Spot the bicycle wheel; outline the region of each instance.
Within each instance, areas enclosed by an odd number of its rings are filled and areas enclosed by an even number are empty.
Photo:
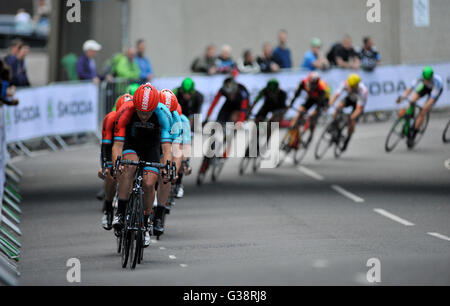
[[[333,138],[332,133],[334,129],[334,128],[331,122],[324,130],[319,140],[316,145],[315,152],[315,156],[316,160],[320,160],[325,154],[332,145],[333,143]]]
[[[205,156],[200,167],[197,177],[197,185],[200,186],[203,184],[206,174],[206,172],[209,166],[210,159],[206,157]]]
[[[385,149],[388,153],[393,151],[394,149],[398,144],[405,136],[405,124],[407,124],[407,121],[405,117],[402,117],[397,119],[389,132],[385,142]]]
[[[416,135],[416,136],[413,143],[413,147],[415,147],[419,142],[422,138],[428,126],[430,114],[428,112],[424,119],[424,121],[420,129]],[[417,115],[422,111],[422,107],[421,107],[417,105],[416,106],[415,114],[417,114]],[[417,117],[416,118],[417,120]]]
[[[247,157],[243,157],[241,160],[239,167],[239,175],[243,176],[245,172],[249,165],[251,161],[251,158]]]
[[[291,147],[289,145],[291,141],[293,134],[292,130],[288,130],[288,131],[284,136],[282,140],[280,145],[280,149],[279,160],[277,164],[277,167],[280,167],[284,162],[287,157],[291,151]]]
[[[348,137],[348,123],[344,123],[341,127],[341,129],[339,132],[339,136],[337,142],[335,142],[334,154],[335,158],[339,158],[342,154],[344,152],[343,148],[344,150],[345,143]]]
[[[215,158],[213,162],[214,164],[212,170],[212,177],[211,177],[213,182],[216,182],[218,179],[224,166],[225,160],[224,158]]]
[[[305,157],[308,150],[309,144],[312,139],[310,141],[310,137],[312,137],[311,130],[308,128],[302,135],[298,145],[298,149],[294,152],[294,164],[297,165],[301,163],[301,162],[304,158]]]
[[[134,233],[134,240],[133,240],[131,256],[132,260],[130,268],[135,270],[136,265],[140,260],[141,256],[141,252],[143,240],[143,234],[141,230],[137,230],[139,231],[133,231]]]
[[[124,235],[122,243],[122,268],[126,268],[126,265],[127,267],[130,251],[130,246],[131,242],[130,238],[130,231],[126,230],[124,230]]]
[[[254,157],[253,165],[253,169],[252,167],[253,173],[256,173],[259,168],[260,168],[261,164],[261,157],[256,157],[255,159]]]
[[[443,142],[445,143],[449,143],[450,141],[450,119],[446,126],[443,133]]]

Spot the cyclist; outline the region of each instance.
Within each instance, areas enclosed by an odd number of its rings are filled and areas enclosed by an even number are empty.
[[[249,110],[249,114],[251,114],[254,108],[263,97],[265,101],[255,116],[255,124],[257,125],[261,122],[266,122],[267,120],[269,124],[272,122],[279,122],[281,121],[286,110],[286,103],[287,95],[285,91],[280,88],[278,80],[274,79],[270,79],[267,83],[266,87],[260,90],[252,105]],[[270,138],[270,133],[272,129],[268,128],[267,135],[267,142]],[[259,127],[257,130],[257,141],[259,140]],[[259,152],[259,142],[257,142],[257,148],[257,152]],[[268,120],[267,115],[271,112],[271,116]],[[247,156],[249,151],[248,149],[246,154]]]
[[[126,92],[130,94],[130,95],[134,95],[135,91],[139,88],[140,84],[138,83],[133,83],[129,85],[126,88]]]
[[[411,105],[415,105],[420,98],[427,96],[427,99],[424,105],[415,122],[414,128],[412,132],[412,139],[413,141],[417,133],[420,129],[424,121],[425,116],[429,113],[432,108],[439,98],[443,91],[443,85],[442,78],[439,76],[434,74],[434,70],[430,66],[426,66],[423,70],[421,76],[412,82],[411,86],[398,98],[396,102],[399,103],[405,100],[407,100],[410,95],[409,102]],[[406,109],[402,109],[399,113],[400,118],[406,113]]]
[[[184,187],[182,181],[184,175],[190,175],[192,170],[190,166],[191,142],[191,130],[190,121],[187,116],[182,113],[182,108],[180,104],[178,104],[177,111],[181,118],[182,124],[183,124],[182,145],[181,149],[182,153],[182,165],[178,170],[178,178],[176,182],[175,192],[176,198],[182,198],[184,195]]]
[[[348,95],[342,100],[341,100],[337,106],[333,116],[334,120],[337,116],[338,112],[347,107],[352,107],[352,112],[349,119],[348,131],[348,135],[341,149],[345,151],[347,147],[352,135],[354,132],[356,123],[359,117],[363,114],[364,108],[367,102],[369,92],[366,86],[361,82],[361,77],[357,74],[350,74],[347,80],[343,82],[339,88],[334,96],[330,99],[329,105],[332,106],[336,101],[343,93],[345,91]]]
[[[172,154],[171,115],[166,106],[159,102],[159,94],[157,89],[149,83],[140,86],[133,95],[133,104],[129,104],[122,106],[117,116],[114,135],[114,144],[112,149],[113,163],[121,154],[125,159],[134,161],[143,160],[149,162],[160,162],[160,147],[162,150],[163,160],[170,160]],[[127,166],[118,178],[119,182],[119,196],[117,213],[113,222],[113,226],[115,230],[121,230],[123,227],[126,208],[132,186],[134,173],[136,168],[133,166]],[[148,220],[151,213],[152,206],[155,195],[155,191],[154,187],[159,175],[159,169],[147,167],[144,170],[143,184],[144,196],[143,204],[145,217],[144,221],[146,228],[148,228]],[[165,208],[162,206],[157,206],[155,210],[155,219],[161,218]],[[150,242],[150,237],[147,229],[145,234],[145,246],[148,246]],[[167,176],[166,169],[161,170],[163,176]]]
[[[290,128],[297,128],[300,122],[311,107],[316,106],[309,116],[309,118],[317,118],[321,115],[322,111],[328,107],[328,103],[330,96],[330,89],[327,83],[321,79],[319,72],[310,72],[308,76],[301,81],[291,101],[290,108],[303,91],[307,92],[307,97],[304,103],[299,107],[297,116],[290,122]],[[307,141],[308,145],[312,139],[316,123],[317,120],[310,120],[310,129],[311,133]],[[301,136],[301,131],[300,132],[300,138]]]
[[[159,93],[159,102],[167,107],[171,114],[172,136],[172,153],[169,160],[176,163],[176,168],[179,169],[181,164],[182,154],[181,156],[182,130],[182,125],[180,116],[177,111],[178,103],[176,96],[170,89],[162,89]],[[172,203],[168,203],[172,182],[163,183],[163,179],[160,175],[157,190],[157,209],[161,210],[160,206],[164,208],[161,213],[155,214],[155,218],[153,224],[153,228],[155,235],[159,236],[164,233],[164,217],[168,209],[169,210]],[[164,163],[168,160],[162,158],[160,163]]]
[[[190,126],[193,127],[194,125],[193,119],[195,114],[200,114],[204,98],[200,92],[195,89],[195,85],[194,81],[190,78],[185,78],[182,82],[180,87],[174,89],[173,92],[176,96],[185,116],[189,118]]]
[[[248,114],[249,104],[249,93],[245,86],[236,82],[235,75],[229,77],[224,80],[223,85],[219,90],[214,99],[207,113],[206,123],[209,119],[214,109],[222,96],[226,99],[221,109],[220,110],[216,120],[225,127],[226,122],[232,122],[237,123],[235,128],[240,128],[243,122],[246,118]],[[223,156],[225,159],[229,148],[225,148]],[[226,143],[231,144],[231,141]]]
[[[112,227],[113,211],[112,203],[116,186],[116,182],[110,172],[112,165],[112,156],[113,136],[115,124],[118,112],[122,106],[127,103],[132,103],[133,97],[127,93],[118,98],[115,104],[115,109],[117,110],[112,111],[106,115],[103,121],[102,133],[101,156],[102,164],[98,174],[100,178],[104,179],[104,192],[105,196],[103,210],[102,226],[106,230],[111,230]]]

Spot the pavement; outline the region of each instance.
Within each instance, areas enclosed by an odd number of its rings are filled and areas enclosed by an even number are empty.
[[[330,154],[320,161],[315,161],[311,149],[300,168],[287,161],[278,169],[261,169],[255,174],[238,175],[238,159],[229,159],[217,184],[207,181],[201,188],[195,185],[200,159],[193,159],[193,175],[185,178],[185,197],[177,201],[174,211],[168,216],[165,235],[145,250],[144,262],[134,270],[120,268],[120,255],[115,254],[115,239],[112,233],[101,229],[101,203],[94,198],[102,183],[97,177],[99,148],[95,145],[78,146],[64,152],[50,153],[14,163],[25,174],[22,183],[23,204],[21,278],[21,285],[70,285],[67,280],[67,261],[71,258],[79,259],[81,268],[81,285],[371,285],[450,285],[450,170],[445,167],[445,161],[450,159],[450,146],[442,143],[441,136],[449,114],[432,118],[428,131],[416,149],[410,152],[402,142],[392,154],[384,153],[384,141],[392,122],[360,124],[347,152],[338,160]],[[374,283],[367,276],[374,267],[380,272],[378,282]]]

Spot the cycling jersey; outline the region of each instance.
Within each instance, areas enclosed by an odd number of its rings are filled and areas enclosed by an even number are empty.
[[[170,132],[172,127],[172,117],[170,112],[165,105],[159,103],[153,114],[148,121],[142,122],[139,117],[133,104],[131,103],[121,107],[116,119],[114,133],[114,141],[124,142],[123,152],[123,156],[130,154],[136,154],[142,160],[149,162],[160,162],[160,143],[172,143],[172,136]],[[144,170],[153,172],[158,174],[159,170],[156,168],[146,167]]]
[[[115,123],[117,118],[118,112],[116,111],[112,111],[105,116],[103,121],[102,130],[102,137],[101,156],[101,160],[106,159],[106,161],[112,161],[112,148],[114,140],[114,133]],[[133,105],[133,101],[128,101],[123,104],[124,105],[130,104]]]
[[[188,117],[192,116],[192,115],[201,113],[201,107],[203,103],[204,98],[202,94],[200,92],[196,91],[191,95],[191,99],[187,100],[184,99],[184,94],[183,96],[181,87],[174,89],[173,92],[176,96],[178,100],[178,103],[181,105],[183,113],[184,114]]]
[[[172,129],[171,127],[172,141],[174,143],[182,143],[182,137],[183,129],[178,128],[181,126],[182,126],[182,120],[180,116],[176,110],[172,112]]]
[[[264,104],[258,112],[256,118],[263,119],[267,118],[266,117],[269,112],[274,112],[280,110],[284,110],[286,107],[286,100],[287,96],[286,92],[280,89],[276,91],[271,91],[266,87],[259,92],[254,102],[253,108],[261,98],[264,98]]]
[[[182,124],[183,126],[182,143],[187,145],[191,144],[191,128],[189,119],[183,114],[179,117],[181,117]]]
[[[423,78],[421,77],[420,77],[416,79],[412,82],[411,86],[419,95],[421,97],[428,95],[432,98],[436,100],[438,99],[443,90],[443,84],[442,79],[439,75],[434,75],[433,80],[427,84],[425,83]]]
[[[218,114],[217,122],[227,122],[230,118],[232,113],[236,111],[240,111],[238,122],[241,122],[245,120],[247,115],[249,104],[249,94],[246,88],[241,84],[237,84],[237,91],[233,97],[231,97],[221,88],[215,97],[208,111],[207,116],[209,117],[213,111],[219,100],[223,95],[226,99],[226,100]]]
[[[319,79],[319,83],[315,89],[311,89],[309,83],[307,79],[303,79],[299,85],[296,91],[294,96],[293,101],[300,96],[301,92],[304,91],[307,93],[309,99],[310,98],[318,102],[321,102],[326,99],[329,99],[330,93],[330,89],[328,85],[325,81]]]
[[[117,116],[117,112],[116,111],[112,111],[106,115],[103,121],[102,132],[101,158],[102,162],[105,160],[109,162],[112,161],[112,153],[113,137],[115,121]]]
[[[355,109],[357,105],[358,106],[364,108],[367,102],[369,92],[366,86],[361,82],[360,82],[357,90],[352,89],[349,85],[347,81],[344,81],[339,88],[336,93],[337,97],[339,97],[344,91],[347,92],[347,96],[345,99],[346,106],[353,106],[354,103],[355,105]]]

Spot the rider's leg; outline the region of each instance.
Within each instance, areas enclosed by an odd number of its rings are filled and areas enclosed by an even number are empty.
[[[363,107],[359,106],[357,106],[350,116],[350,120],[348,128],[348,139],[350,139],[353,134],[355,130],[356,123],[358,118],[362,115],[363,111]]]
[[[112,211],[112,202],[114,197],[116,185],[116,183],[115,179],[111,176],[110,171],[111,170],[108,170],[104,181],[105,198],[104,207],[104,211]]]
[[[298,114],[292,119],[289,125],[290,128],[294,128],[300,121],[303,117],[307,111],[307,107],[306,109],[305,105],[301,105],[298,110]]]
[[[119,186],[119,194],[118,209],[118,213],[123,215],[125,213],[126,207],[130,194],[132,186],[134,175],[136,170],[136,166],[125,166],[122,172],[118,178]],[[138,161],[139,159],[137,155],[134,151],[130,150],[125,150],[123,153],[123,159],[128,160]]]
[[[415,92],[413,92],[409,100],[410,103],[409,102],[408,106],[403,108],[399,110],[398,114],[398,118],[400,118],[404,116],[407,112],[408,108],[412,105],[411,104],[415,104],[420,98],[420,97],[419,93]]]
[[[144,198],[143,201],[144,211],[144,215],[150,215],[153,206],[153,202],[155,197],[155,185],[158,178],[158,173],[153,170],[144,170],[143,183]]]
[[[421,127],[424,121],[425,117],[431,110],[436,101],[435,100],[434,98],[429,98],[427,102],[425,104],[423,108],[417,118],[415,124],[415,129],[416,131],[420,130]]]

